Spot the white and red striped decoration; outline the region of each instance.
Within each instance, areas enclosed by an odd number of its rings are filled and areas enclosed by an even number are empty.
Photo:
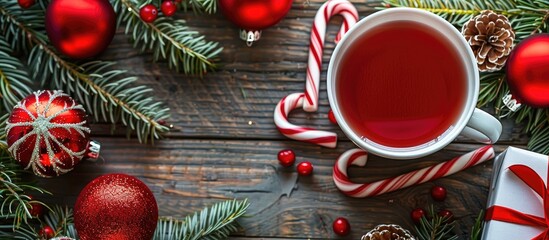
[[[346,0],[329,0],[320,7],[315,17],[311,33],[308,64],[306,82],[305,96],[306,100],[303,105],[303,109],[308,112],[315,112],[318,108],[318,100],[320,77],[322,62],[322,57],[327,24],[332,16],[339,15],[343,16],[343,22],[339,32],[335,39],[336,44],[349,29],[352,26],[358,21],[358,14],[356,9],[351,3]]]
[[[333,173],[333,177],[336,187],[349,197],[362,198],[374,196],[430,181],[453,174],[491,159],[495,156],[494,151],[491,144],[448,161],[440,163],[436,165],[417,170],[391,178],[377,181],[372,183],[352,183],[348,177],[347,168],[352,165],[361,166],[365,166],[367,159],[367,154],[364,150],[358,149],[351,149],[341,155],[334,166]]]
[[[297,108],[302,108],[306,111],[313,112],[318,109],[318,100],[321,65],[322,65],[322,53],[323,49],[327,23],[332,16],[339,15],[343,16],[343,21],[342,26],[335,39],[336,44],[349,29],[353,25],[358,21],[358,14],[356,9],[351,3],[346,0],[329,0],[322,5],[316,14],[312,29],[310,44],[305,93],[294,93],[287,96],[280,101],[274,111],[274,121],[276,126],[283,135],[296,140],[313,143],[326,147],[335,148],[337,141],[337,135],[332,132],[316,130],[311,128],[299,126],[289,123],[288,118],[288,113]]]

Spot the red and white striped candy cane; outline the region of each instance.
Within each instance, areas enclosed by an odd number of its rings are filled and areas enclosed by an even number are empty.
[[[303,105],[303,109],[308,112],[315,112],[318,108],[318,101],[320,77],[325,36],[327,23],[331,17],[338,14],[342,16],[344,20],[339,32],[335,39],[336,44],[348,30],[352,26],[358,21],[358,14],[356,9],[351,3],[346,0],[329,0],[320,7],[315,17],[311,33],[308,64],[306,80],[306,87],[305,94],[306,100]]]
[[[341,155],[334,166],[333,173],[333,177],[336,187],[349,197],[362,198],[379,195],[385,193],[390,192],[450,175],[481,163],[493,158],[495,154],[492,146],[488,145],[448,161],[440,163],[436,165],[417,170],[391,178],[377,181],[372,183],[352,183],[348,177],[347,168],[352,165],[363,166],[367,163],[367,154],[364,150],[358,149],[351,149]]]
[[[329,0],[322,5],[316,14],[312,30],[310,43],[306,85],[306,93],[293,93],[282,99],[278,104],[274,112],[274,120],[275,124],[281,133],[290,138],[301,141],[314,143],[326,147],[334,148],[337,143],[337,135],[332,132],[317,130],[292,124],[288,120],[288,114],[294,109],[303,107],[304,110],[311,112],[316,111],[318,107],[318,90],[322,60],[322,54],[327,23],[332,16],[339,15],[343,16],[343,22],[339,32],[335,39],[337,43],[341,38],[358,19],[358,13],[354,6],[346,0]]]

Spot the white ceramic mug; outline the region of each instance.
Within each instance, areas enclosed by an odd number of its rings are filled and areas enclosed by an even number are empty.
[[[336,47],[330,61],[327,78],[328,86],[328,93],[330,104],[338,123],[346,135],[357,145],[361,148],[377,155],[393,159],[410,159],[425,156],[440,150],[454,140],[460,133],[477,141],[485,143],[496,143],[502,131],[502,125],[496,118],[481,110],[475,108],[479,91],[479,75],[475,58],[471,49],[459,31],[444,19],[432,13],[422,10],[410,8],[391,8],[374,13],[359,21],[343,38]],[[407,147],[397,147],[385,146],[368,139],[368,136],[359,136],[350,126],[340,111],[340,102],[338,102],[337,76],[339,64],[353,41],[362,36],[374,27],[392,21],[413,21],[425,24],[438,31],[456,50],[465,68],[466,84],[466,99],[460,114],[457,119],[443,134],[429,142],[417,146]],[[403,36],[404,41],[407,36]]]

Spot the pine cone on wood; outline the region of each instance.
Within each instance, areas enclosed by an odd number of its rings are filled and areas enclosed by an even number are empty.
[[[382,224],[377,226],[361,238],[361,240],[416,240],[408,230],[404,229],[398,225],[392,224]]]
[[[479,69],[482,72],[489,72],[499,70],[503,67],[513,46],[515,34],[507,17],[489,10],[485,10],[478,15],[470,19],[467,23],[463,25],[462,33],[471,47],[476,58]]]

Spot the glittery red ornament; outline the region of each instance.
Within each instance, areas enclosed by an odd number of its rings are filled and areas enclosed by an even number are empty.
[[[49,177],[63,174],[71,170],[84,156],[97,158],[98,146],[95,142],[90,142],[89,136],[90,130],[87,123],[85,109],[62,91],[37,91],[25,98],[15,106],[9,118],[6,126],[8,149],[12,156],[26,169],[32,168],[35,175],[43,177]]]
[[[90,182],[80,193],[76,201],[74,209],[74,220],[76,229],[81,240],[109,240],[113,239],[122,240],[128,239],[137,240],[150,240],[153,236],[156,226],[158,218],[158,208],[154,196],[149,188],[141,181],[135,177],[124,174],[108,174],[99,177]]]
[[[140,9],[140,16],[143,21],[149,23],[151,23],[155,21],[158,15],[158,10],[156,6],[152,4],[147,4]]]
[[[545,108],[549,107],[549,33],[538,34],[533,35],[521,41],[513,50],[510,54],[506,64],[506,79],[513,97],[521,103],[537,108]]]
[[[288,167],[294,164],[295,162],[295,154],[293,150],[289,149],[285,149],[278,152],[278,160],[281,166]]]
[[[348,220],[346,218],[340,217],[333,222],[333,232],[340,236],[345,236],[349,234],[351,229],[351,227]]]
[[[249,46],[254,41],[259,40],[261,34],[260,31],[261,30],[274,25],[280,21],[287,13],[290,10],[293,0],[249,0],[245,1],[239,0],[219,0],[218,2],[221,9],[226,18],[244,30],[241,33],[241,39],[248,41]]]
[[[302,176],[307,176],[312,174],[313,172],[313,166],[310,162],[306,161],[298,164],[297,169],[298,174]]]
[[[413,210],[412,209],[411,216],[412,220],[417,224],[420,223],[420,219],[426,215],[425,210],[421,208],[417,208]]]
[[[441,201],[445,200],[447,193],[446,189],[444,187],[440,186],[433,186],[431,189],[431,195],[433,199],[437,201]]]
[[[38,235],[46,239],[49,239],[54,237],[55,236],[55,232],[53,228],[48,225],[46,225],[40,229],[38,233]]]
[[[162,2],[161,7],[162,12],[164,15],[169,17],[174,15],[177,9],[176,3],[174,1],[168,0],[166,0]]]
[[[93,57],[99,54],[106,49],[112,40],[115,33],[116,25],[116,16],[112,6],[108,0],[52,0],[49,4],[47,9],[45,22],[47,34],[51,42],[59,52],[73,59],[84,59]]]
[[[18,5],[19,3],[20,7],[25,9],[29,8],[35,4],[35,0],[18,0]]]

